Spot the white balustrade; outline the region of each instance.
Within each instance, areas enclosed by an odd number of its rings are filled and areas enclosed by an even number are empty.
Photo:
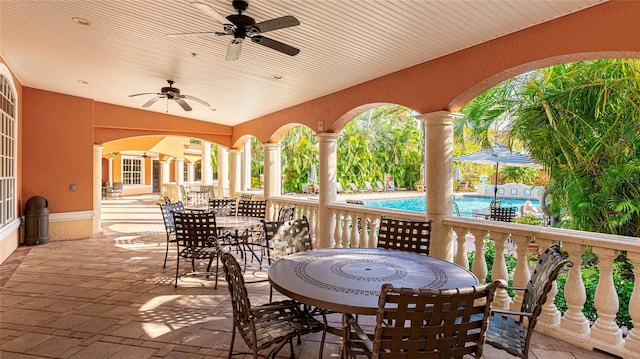
[[[434,225],[448,225],[457,237],[455,263],[468,268],[468,250],[474,250],[472,271],[481,282],[485,281],[488,273],[484,247],[485,239],[490,235],[495,245],[496,255],[491,275],[495,279],[508,279],[511,273],[514,286],[524,286],[531,275],[526,260],[529,255],[527,247],[532,241],[542,250],[553,243],[560,243],[574,265],[568,269],[564,293],[568,311],[561,314],[552,301],[558,288],[553,288],[538,320],[536,330],[550,336],[586,349],[598,349],[626,359],[639,357],[640,345],[640,238],[619,236],[546,227],[517,224],[451,216]],[[338,202],[327,205],[333,214],[332,223],[324,224],[333,227],[332,247],[376,247],[380,216],[384,215],[404,219],[425,220],[424,213],[347,204]],[[633,327],[625,338],[615,320],[620,304],[613,282],[613,260],[624,250],[634,265],[635,285],[628,305]],[[592,325],[583,313],[587,298],[584,283],[580,272],[582,256],[589,245],[600,262],[600,274],[594,302],[598,319]],[[316,216],[319,202],[285,196],[269,199],[274,205],[297,204],[299,213],[314,219],[314,234],[318,232]],[[494,307],[518,309],[523,298],[511,298],[503,291],[498,293]],[[515,255],[517,262],[514,272],[508,273],[505,258],[506,254]],[[361,224],[358,228],[358,217]]]

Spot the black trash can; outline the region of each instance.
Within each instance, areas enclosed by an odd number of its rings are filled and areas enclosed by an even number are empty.
[[[25,245],[36,245],[49,243],[49,235],[48,231],[49,223],[49,211],[47,199],[41,196],[34,196],[27,200],[25,207]]]

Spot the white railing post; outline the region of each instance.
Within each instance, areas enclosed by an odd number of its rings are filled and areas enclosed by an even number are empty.
[[[466,249],[466,234],[468,233],[468,229],[463,227],[452,227],[452,230],[456,233],[457,241],[457,249],[455,257],[455,263],[467,269],[469,269],[468,255]]]
[[[505,258],[505,242],[509,235],[508,233],[496,232],[493,231],[489,233],[491,238],[494,242],[495,248],[495,257],[491,274],[493,281],[498,280],[503,280],[507,283],[509,278]],[[494,298],[493,307],[501,309],[508,309],[511,301],[511,299],[505,289],[498,289]]]
[[[616,315],[619,308],[619,300],[615,288],[613,280],[613,261],[619,255],[619,251],[601,247],[593,247],[593,252],[598,256],[599,260],[600,276],[594,299],[598,317],[591,329],[591,336],[596,339],[608,344],[617,345],[622,341],[622,333],[615,321]]]
[[[516,235],[512,235],[511,240],[516,244],[517,262],[514,272],[513,279],[513,287],[526,287],[527,284],[530,278],[530,274],[527,255],[528,251],[527,245],[529,242],[530,237]],[[520,311],[523,300],[523,292],[518,290],[511,304],[511,310]]]
[[[634,353],[640,353],[640,252],[629,252],[627,253],[629,260],[633,262],[634,268],[633,272],[635,278],[634,289],[629,302],[629,312],[634,328],[629,333],[625,342],[625,348]]]
[[[473,262],[472,267],[472,271],[478,278],[481,283],[485,283],[488,273],[488,268],[484,252],[484,239],[488,234],[488,230],[484,229],[471,229],[470,231],[474,237],[475,253]]]
[[[586,334],[589,330],[589,322],[583,313],[583,309],[587,298],[584,284],[581,273],[582,256],[586,250],[586,246],[581,244],[564,242],[563,247],[569,253],[569,258],[573,264],[569,271],[564,289],[564,296],[567,306],[567,310],[561,321],[561,327],[578,334]]]

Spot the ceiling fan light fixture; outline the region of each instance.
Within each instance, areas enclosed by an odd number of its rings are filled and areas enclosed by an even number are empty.
[[[90,22],[86,19],[79,17],[72,17],[72,21],[76,23],[77,24],[85,26],[89,26],[90,24]]]

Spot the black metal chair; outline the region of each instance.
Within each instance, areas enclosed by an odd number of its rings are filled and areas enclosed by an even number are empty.
[[[238,216],[244,216],[260,218],[265,218],[266,214],[267,200],[240,200],[238,203]]]
[[[420,290],[411,288],[395,288],[390,284],[383,284],[379,299],[374,334],[366,334],[351,314],[344,314],[344,347],[346,356],[354,358],[361,355],[371,358],[461,358],[466,355],[481,358],[490,309],[499,281],[494,283],[462,288],[431,291],[424,289]]]
[[[562,254],[558,245],[554,244],[549,247],[541,254],[529,281],[525,288],[508,288],[523,291],[523,301],[519,312],[517,311],[492,310],[487,331],[486,343],[506,351],[510,354],[524,359],[528,358],[530,340],[537,322],[538,317],[556,278],[563,267],[570,267],[574,264]]]
[[[381,217],[377,247],[381,248],[407,251],[427,255],[429,255],[429,251],[431,235],[431,228],[433,220],[421,221],[400,219],[396,219],[383,216]]]
[[[182,202],[178,202],[176,203],[160,204],[159,206],[162,214],[165,227],[167,240],[165,257],[164,261],[163,268],[166,268],[166,262],[167,262],[170,243],[176,243],[175,234],[175,226],[173,212],[184,212],[184,207]]]
[[[272,303],[256,307],[252,307],[249,299],[240,265],[230,253],[222,253],[221,258],[231,298],[233,314],[233,329],[231,341],[229,348],[229,359],[232,355],[241,354],[253,354],[254,359],[260,356],[266,358],[274,358],[286,343],[290,344],[291,358],[295,357],[293,346],[293,339],[299,336],[323,330],[324,324],[313,317],[305,311],[300,303],[290,300]],[[252,353],[233,353],[236,330],[250,349]],[[269,350],[267,354],[259,353]]]
[[[226,199],[211,198],[209,201],[209,211],[214,213],[218,216],[237,216],[237,205],[238,203],[236,199]]]
[[[281,206],[278,211],[277,220],[275,221],[279,222],[282,222],[292,220],[294,219],[295,214],[296,204],[289,206]]]
[[[506,222],[512,222],[516,215],[516,207],[491,207],[490,210],[490,220]]]
[[[180,257],[191,261],[192,271],[189,275],[205,275],[208,277],[212,275],[211,270],[212,261],[218,257],[215,242],[211,238],[218,238],[215,216],[212,212],[173,212],[175,227],[175,235],[177,246],[178,258],[176,266],[176,275],[174,288],[176,287],[180,273],[179,269]],[[197,270],[197,266],[196,261],[207,261],[206,271],[201,272]],[[218,272],[218,268],[216,265],[215,278],[215,288],[217,288]]]
[[[283,256],[299,252],[311,250],[313,249],[312,241],[308,219],[303,216],[303,218],[289,221],[267,221],[263,222],[265,237],[264,247],[266,251],[267,263],[269,266],[274,262]],[[270,293],[269,300],[271,303],[273,296],[273,289],[270,287]]]

